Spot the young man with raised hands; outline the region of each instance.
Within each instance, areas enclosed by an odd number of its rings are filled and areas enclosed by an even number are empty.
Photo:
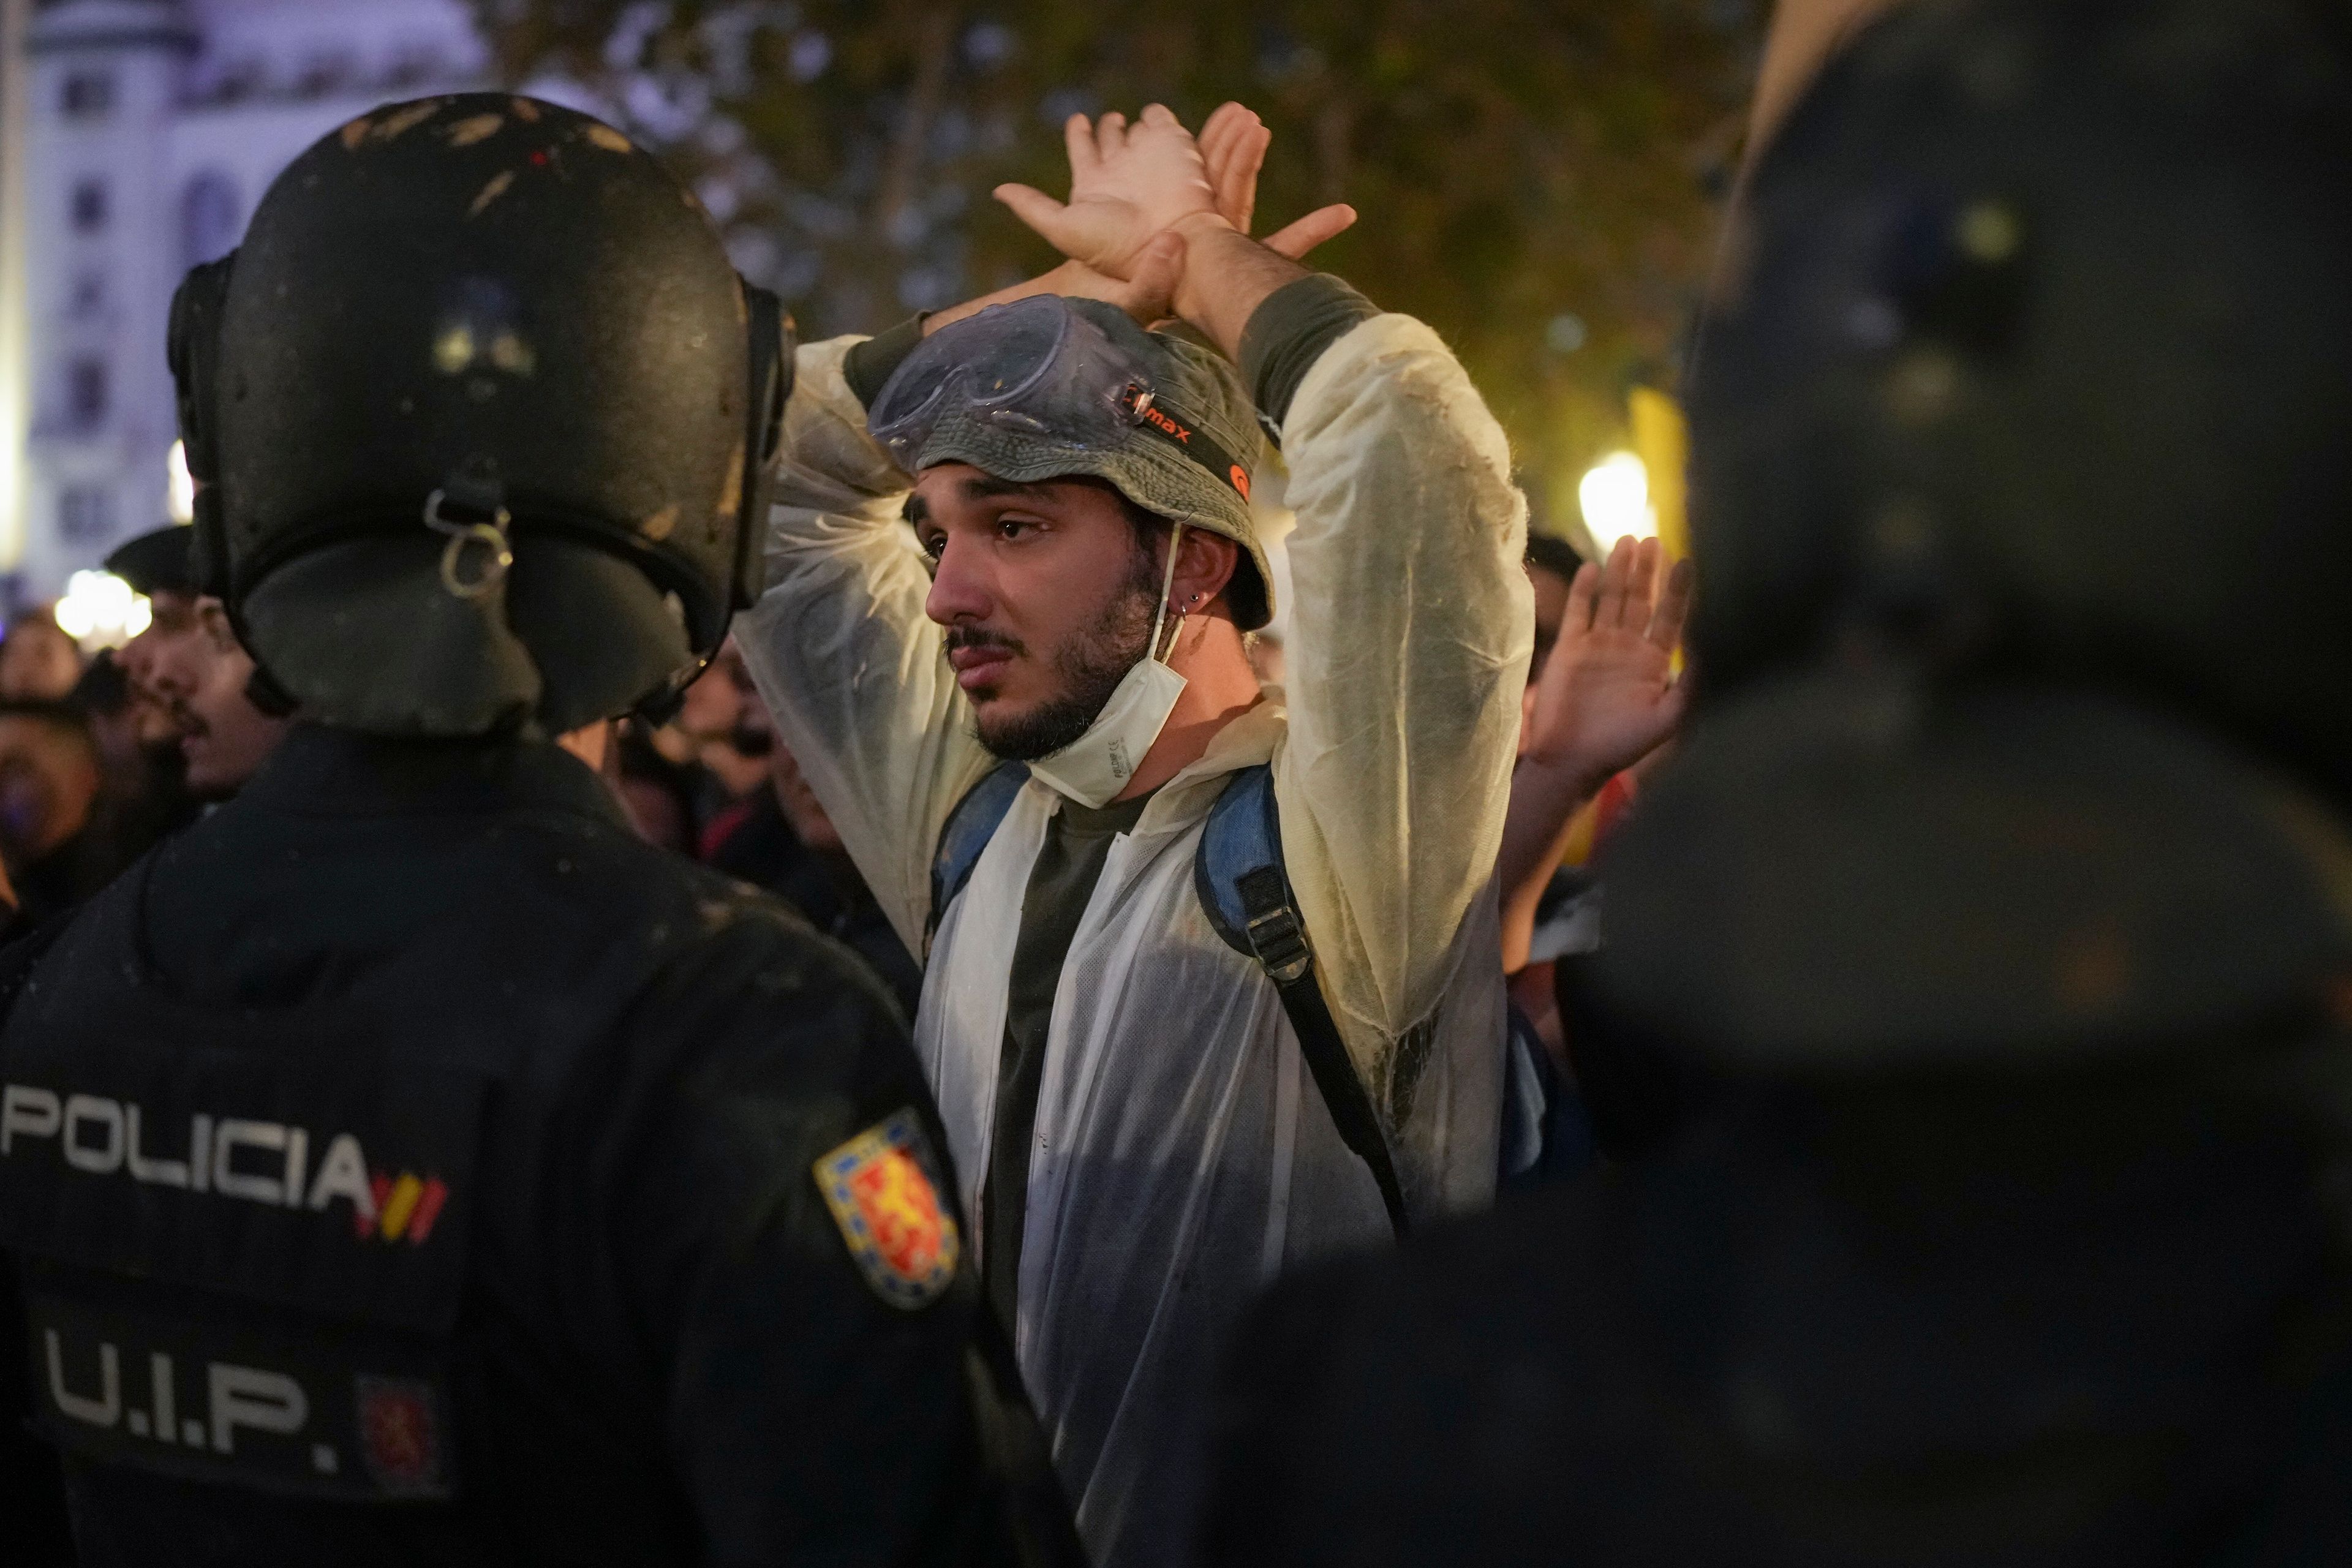
[[[1505,1014],[1491,876],[1505,816],[1531,628],[1522,509],[1503,433],[1437,334],[1293,258],[1354,216],[1326,208],[1261,245],[1245,233],[1265,131],[1230,104],[1195,138],[1164,108],[1070,122],[1071,201],[1011,186],[998,195],[1070,259],[1043,279],[881,335],[803,348],[767,544],[768,584],[741,643],[782,735],[898,929],[928,963],[916,1039],[943,1114],[989,1296],[1009,1325],[1089,1551],[1108,1568],[1179,1561],[1190,1529],[1198,1397],[1224,1333],[1260,1286],[1298,1260],[1385,1240],[1415,1221],[1486,1204],[1495,1181]],[[1281,439],[1294,510],[1288,687],[1260,687],[1244,647],[1274,606],[1248,498],[1264,420]],[[1248,805],[1286,882],[1220,932],[1202,837],[1219,803]]]

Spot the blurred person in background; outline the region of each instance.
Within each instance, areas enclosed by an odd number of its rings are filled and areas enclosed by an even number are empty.
[[[1591,839],[1597,826],[1591,815],[1612,816],[1631,801],[1636,774],[1656,760],[1681,723],[1686,697],[1674,668],[1692,602],[1694,573],[1687,561],[1668,568],[1657,540],[1621,541],[1605,563],[1585,563],[1563,540],[1532,535],[1528,565],[1537,607],[1536,647],[1524,696],[1511,808],[1499,860],[1506,971],[1518,974],[1570,948],[1553,946],[1538,956],[1531,952],[1543,907],[1585,889],[1589,879],[1563,868],[1577,838]]]
[[[1692,727],[1603,860],[1611,903],[1595,987],[1618,1034],[1705,1080],[1673,1136],[1612,1180],[1559,1187],[1384,1258],[1284,1283],[1234,1342],[1203,1561],[1229,1568],[1581,1561],[1781,1568],[2291,1568],[2352,1562],[2352,35],[2343,5],[2314,0],[1965,0],[1895,6],[1815,79],[1757,163],[1691,380],[1696,697]]]
[[[697,847],[698,858],[711,864],[722,847],[753,816],[772,816],[776,807],[776,751],[772,724],[731,637],[710,670],[694,683],[688,695],[690,700],[696,689],[717,683],[724,700],[710,700],[702,732],[720,739],[732,764],[758,763],[757,784],[726,799],[702,822]],[[766,887],[768,882],[760,877],[746,877]]]
[[[766,889],[793,906],[818,929],[854,950],[879,976],[911,1018],[919,1003],[922,972],[888,921],[790,751],[769,735],[764,747],[768,766],[765,785],[718,818],[708,831],[701,858],[714,868]],[[764,731],[767,721],[764,710],[745,714],[746,724]]]
[[[631,715],[618,721],[614,784],[639,830],[649,841],[706,861],[716,840],[768,786],[767,721],[731,637],[676,700],[674,712],[657,722],[644,715]]]
[[[187,791],[201,800],[222,801],[237,793],[255,774],[286,736],[290,718],[266,710],[254,700],[255,662],[239,641],[221,600],[205,595],[196,600],[185,628],[159,637],[146,649],[142,663],[154,693],[163,700],[179,731]]]
[[[136,690],[162,710],[182,757],[184,788],[200,802],[226,800],[248,781],[284,737],[289,719],[256,704],[256,663],[239,642],[220,599],[198,592],[190,552],[195,531],[187,526],[167,526],[129,541],[108,558],[108,568],[150,599],[151,623],[117,655]]]
[[[731,637],[701,676],[689,686],[676,715],[654,735],[665,753],[697,769],[696,843],[700,846],[713,823],[728,810],[753,797],[767,785],[770,726],[738,647]]]
[[[1572,543],[1557,534],[1530,530],[1525,563],[1533,591],[1535,637],[1528,686],[1523,696],[1523,721],[1532,710],[1536,689],[1565,622],[1570,590],[1585,561]]]
[[[104,650],[93,658],[69,701],[88,722],[101,762],[102,782],[96,826],[118,867],[126,867],[157,841],[193,820],[200,805],[185,786],[185,762],[179,744],[178,727],[163,705],[133,684],[114,650]]]
[[[131,539],[107,556],[104,567],[149,601],[150,624],[127,644],[95,661],[83,687],[115,717],[98,721],[100,744],[110,777],[110,793],[130,803],[127,831],[136,837],[146,824],[159,836],[192,819],[197,804],[186,787],[186,760],[181,746],[182,731],[170,705],[154,685],[148,656],[171,637],[194,626],[196,601],[188,551],[194,531],[184,525],[169,525]],[[110,665],[129,690],[117,698],[112,677],[100,672]]]
[[[1561,951],[1555,939],[1541,954],[1534,952],[1538,931],[1548,925],[1572,922],[1590,890],[1587,878],[1548,855],[1530,863],[1517,886],[1507,868],[1500,887],[1504,968],[1511,980],[1512,1004],[1523,1019],[1564,1068],[1564,1043],[1550,994],[1551,961]],[[1573,546],[1557,535],[1536,531],[1531,524],[1526,566],[1534,593],[1535,642],[1523,696],[1518,758],[1514,775],[1514,803],[1523,814],[1528,808],[1521,800],[1529,782],[1521,780],[1534,737],[1534,711],[1539,683],[1562,628],[1570,587],[1583,562]],[[1507,825],[1506,844],[1513,837]]]
[[[175,778],[180,769],[176,727],[165,705],[133,680],[126,666],[121,648],[105,648],[93,658],[68,700],[92,716],[110,772],[119,767],[128,772],[144,768],[167,766]]]
[[[696,848],[697,858],[728,874],[763,889],[793,906],[818,929],[851,948],[875,971],[911,1018],[919,996],[922,971],[891,925],[790,752],[776,742],[770,718],[731,636],[712,668],[693,684],[676,726],[686,725],[705,737],[698,752],[709,777],[725,784],[747,762],[760,766],[755,785],[704,819]]]
[[[83,714],[67,703],[19,701],[0,702],[0,861],[5,861],[22,919],[32,923],[46,921],[71,909],[104,886],[118,868],[110,847],[93,828],[100,802],[102,775],[97,745]]]
[[[154,684],[152,657],[157,648],[195,629],[200,595],[195,584],[190,552],[194,530],[184,525],[168,525],[132,538],[108,556],[105,567],[150,601],[150,623],[116,652],[116,658],[156,717],[152,738],[160,742],[166,739],[176,748],[180,730]]]
[[[638,837],[675,853],[687,854],[684,832],[690,816],[690,789],[684,773],[643,740],[646,727],[635,715],[599,721],[556,736],[554,742],[598,774]]]
[[[84,658],[78,642],[58,626],[50,611],[45,608],[26,612],[15,619],[0,637],[0,701],[55,701],[66,700],[82,673]]]
[[[1635,1112],[1623,1105],[1623,1073],[1601,1037],[1570,1037],[1558,988],[1601,942],[1602,892],[1589,866],[1566,864],[1575,847],[1587,858],[1602,835],[1622,819],[1633,773],[1657,758],[1681,723],[1687,696],[1674,669],[1692,598],[1694,573],[1686,561],[1668,571],[1657,540],[1620,541],[1605,565],[1585,564],[1556,537],[1531,536],[1528,570],[1535,591],[1538,628],[1497,870],[1504,970],[1510,978],[1513,1030],[1527,1042],[1532,1085],[1514,1079],[1507,1121],[1523,1115],[1543,1129],[1523,1142],[1532,1156],[1523,1171],[1506,1162],[1517,1185],[1578,1173],[1597,1152],[1623,1153],[1617,1128]]]
[[[609,779],[635,831],[647,842],[690,859],[696,852],[699,813],[708,799],[707,776],[694,764],[674,761],[661,744],[662,730],[630,715],[615,721]]]

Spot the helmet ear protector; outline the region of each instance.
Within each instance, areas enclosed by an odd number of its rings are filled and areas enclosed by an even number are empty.
[[[167,351],[185,461],[194,488],[191,574],[197,592],[223,600],[235,625],[239,620],[220,490],[215,406],[223,326],[236,253],[191,268],[175,292],[170,313]],[[747,317],[749,380],[742,470],[737,489],[738,536],[732,582],[724,585],[727,613],[717,616],[690,668],[646,700],[653,705],[675,698],[717,654],[733,610],[750,606],[762,587],[760,535],[771,479],[781,449],[785,410],[794,383],[796,326],[777,294],[740,279]]]

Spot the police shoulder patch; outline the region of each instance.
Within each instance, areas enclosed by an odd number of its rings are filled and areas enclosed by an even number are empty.
[[[936,1165],[917,1112],[907,1107],[823,1155],[813,1166],[816,1182],[857,1266],[876,1292],[888,1304],[909,1310],[926,1308],[942,1297],[953,1278],[961,1252],[957,1224],[941,1198]]]

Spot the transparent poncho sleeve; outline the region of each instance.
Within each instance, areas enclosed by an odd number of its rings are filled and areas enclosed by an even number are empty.
[[[948,813],[993,763],[972,734],[967,703],[943,658],[942,630],[924,614],[929,574],[902,513],[910,481],[867,433],[865,409],[844,378],[843,361],[855,337],[803,346],[764,538],[766,588],[736,628],[739,644],[779,731],[896,930],[919,959],[922,953],[933,849]]]
[[[1300,384],[1283,432],[1296,527],[1288,543],[1294,601],[1286,652],[1288,740],[1275,773],[1285,854],[1336,1020],[1368,1082],[1379,1083],[1397,1041],[1433,1013],[1461,965],[1486,959],[1455,948],[1475,900],[1490,895],[1516,751],[1520,696],[1533,640],[1533,595],[1524,570],[1526,501],[1512,482],[1508,442],[1464,370],[1433,330],[1393,313],[1367,320],[1331,345]]]

